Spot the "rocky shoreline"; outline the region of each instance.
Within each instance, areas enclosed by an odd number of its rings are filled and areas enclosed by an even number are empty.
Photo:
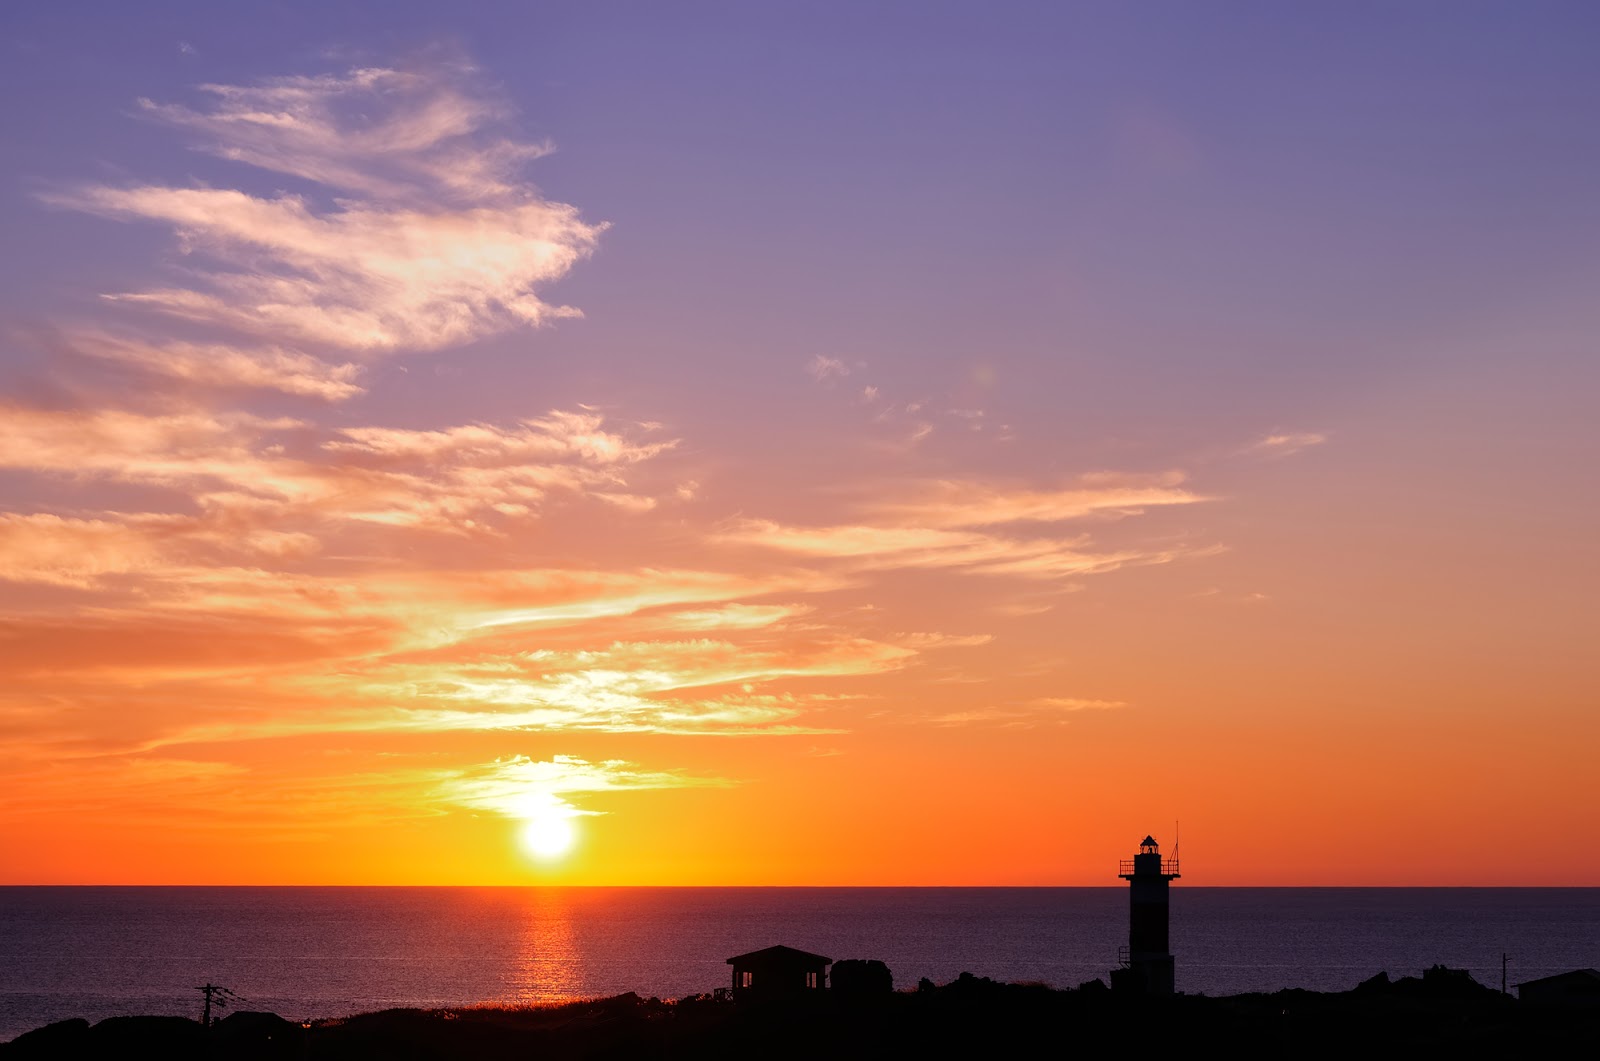
[[[1320,993],[1296,989],[1234,996],[1126,997],[1094,981],[1066,991],[1035,984],[1008,984],[966,974],[943,986],[924,981],[916,990],[851,995],[820,991],[815,998],[760,1003],[734,1002],[706,995],[667,1001],[630,994],[553,1006],[517,1008],[398,1009],[298,1024],[266,1013],[237,1012],[206,1026],[178,1017],[116,1017],[96,1022],[64,1020],[0,1044],[0,1060],[144,1057],[166,1059],[322,1059],[733,1058],[987,1057],[1100,1050],[1139,1055],[1209,1047],[1234,1053],[1327,1056],[1374,1050],[1384,1055],[1415,1049],[1448,1049],[1472,1056],[1600,1047],[1600,1009],[1535,1006],[1484,987],[1465,973],[1436,966],[1420,976],[1391,980],[1383,973],[1348,992]]]

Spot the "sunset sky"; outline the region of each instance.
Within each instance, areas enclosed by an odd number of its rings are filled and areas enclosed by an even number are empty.
[[[500,3],[6,4],[0,29],[0,883],[1111,885],[1141,836],[1182,830],[1183,885],[1600,885],[1600,61],[1600,5],[1576,4]]]

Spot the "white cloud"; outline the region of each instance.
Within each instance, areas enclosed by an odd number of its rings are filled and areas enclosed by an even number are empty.
[[[545,199],[517,176],[518,165],[547,151],[548,145],[521,144],[486,133],[502,110],[472,90],[462,69],[440,66],[415,72],[365,68],[340,76],[278,78],[249,86],[203,85],[212,102],[206,109],[143,102],[149,116],[204,135],[207,151],[344,192],[328,206],[287,191],[266,198],[226,188],[98,185],[46,195],[55,204],[119,219],[154,221],[171,226],[192,258],[190,286],[156,287],[108,296],[113,300],[257,336],[367,353],[442,347],[472,340],[518,324],[537,324],[578,311],[542,301],[536,290],[564,275],[593,249],[604,225],[585,223],[572,206]]]

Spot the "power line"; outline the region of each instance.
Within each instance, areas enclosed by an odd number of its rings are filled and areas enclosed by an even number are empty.
[[[203,986],[193,988],[203,993],[204,999],[204,1005],[202,1017],[202,1026],[209,1027],[211,1020],[211,1012],[214,1005],[218,1009],[225,1008],[231,1004],[248,1002],[249,1001],[227,988],[208,983]]]

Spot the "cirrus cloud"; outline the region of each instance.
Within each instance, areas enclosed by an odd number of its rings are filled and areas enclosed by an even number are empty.
[[[505,112],[472,87],[470,69],[441,64],[409,71],[369,67],[337,76],[275,78],[252,85],[203,85],[210,105],[198,109],[142,101],[144,113],[158,121],[203,135],[203,149],[224,158],[297,178],[341,194],[330,203],[290,191],[263,196],[233,188],[90,184],[44,195],[51,204],[121,220],[169,225],[190,261],[188,284],[109,294],[108,299],[256,337],[371,355],[403,350],[436,349],[477,339],[519,324],[540,324],[579,311],[545,302],[537,292],[592,252],[605,225],[584,222],[574,207],[545,198],[517,174],[519,165],[550,150],[490,133]]]

